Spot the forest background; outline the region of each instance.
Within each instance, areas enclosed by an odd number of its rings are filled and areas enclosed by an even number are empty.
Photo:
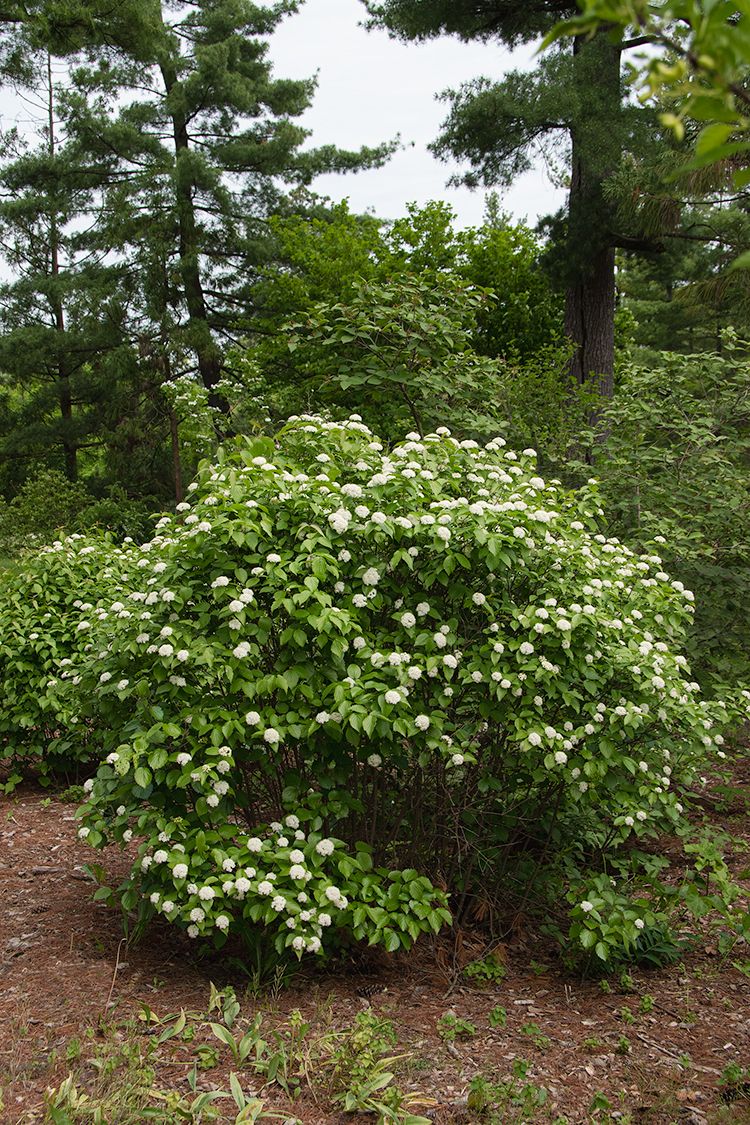
[[[608,21],[550,41],[532,70],[473,80],[443,95],[448,115],[432,149],[437,157],[459,162],[464,183],[488,194],[483,224],[459,230],[449,206],[438,199],[387,222],[316,195],[309,186],[320,173],[382,167],[395,143],[351,151],[315,145],[298,122],[314,95],[315,80],[277,78],[271,71],[267,44],[298,4],[213,0],[193,4],[132,0],[119,4],[59,2],[2,6],[2,79],[41,106],[36,136],[6,131],[0,155],[0,236],[5,280],[0,290],[0,550],[7,561],[64,532],[101,527],[116,536],[145,537],[163,509],[181,500],[199,460],[234,435],[272,433],[289,414],[312,410],[338,418],[356,410],[388,440],[447,423],[459,438],[502,434],[513,446],[537,448],[543,468],[573,486],[593,476],[601,480],[609,531],[639,549],[657,542],[667,568],[699,595],[691,654],[703,681],[743,679],[750,649],[744,606],[748,590],[748,275],[735,262],[749,242],[744,153],[731,134],[743,127],[715,102],[686,117],[686,93],[665,80],[639,98],[644,42],[659,43],[656,29],[613,36],[645,6],[589,3],[587,17]],[[576,17],[573,4],[396,2],[363,4],[362,15],[408,42],[446,34],[512,46],[538,44],[559,19]],[[541,154],[569,195],[567,205],[531,229],[503,212],[503,192]],[[666,5],[672,66],[709,7]],[[723,130],[721,152],[706,141],[706,122]]]

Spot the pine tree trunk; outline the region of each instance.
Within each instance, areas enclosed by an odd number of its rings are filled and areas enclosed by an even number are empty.
[[[602,401],[611,398],[613,391],[615,291],[615,256],[611,210],[603,191],[603,183],[619,161],[622,142],[618,125],[621,103],[619,50],[600,33],[591,42],[574,39],[574,74],[579,97],[579,112],[571,130],[572,150],[572,168],[569,201],[568,255],[569,269],[565,308],[565,332],[575,346],[570,368],[571,378],[578,386],[594,378]],[[600,410],[595,408],[591,421],[596,423]]]
[[[213,339],[209,323],[199,264],[200,251],[192,195],[192,187],[188,176],[181,175],[180,165],[188,156],[189,143],[186,123],[182,115],[174,114],[173,119],[176,160],[176,182],[177,210],[179,229],[179,253],[185,300],[188,312],[189,324],[201,379],[207,390],[212,391],[220,379],[223,364],[221,353]]]
[[[57,368],[56,377],[58,400],[62,424],[61,440],[65,475],[71,482],[78,479],[77,449],[73,432],[73,409],[69,367],[65,351],[65,313],[60,286],[60,235],[58,215],[52,203],[49,218],[50,276],[52,281],[50,304],[57,340]],[[54,109],[54,93],[51,56],[48,51],[47,58],[48,101],[48,151],[53,162],[56,154],[56,139]]]
[[[171,115],[175,152],[175,173],[174,177],[179,237],[179,259],[192,346],[195,351],[199,373],[203,384],[210,393],[209,402],[223,408],[221,396],[212,393],[221,376],[223,365],[222,353],[214,339],[211,331],[200,268],[200,249],[193,195],[194,186],[193,178],[187,170],[190,156],[190,145],[187,119],[180,108],[180,99],[176,97]],[[162,4],[157,0],[164,42],[164,51],[159,67],[167,98],[178,84],[178,73],[174,58],[169,57],[169,33],[163,21]]]
[[[604,247],[592,256],[589,272],[570,283],[566,291],[565,310],[565,333],[576,345],[570,367],[570,375],[577,385],[581,385],[594,375],[599,394],[604,399],[611,399],[613,391],[614,351],[615,275],[615,252],[613,247]]]

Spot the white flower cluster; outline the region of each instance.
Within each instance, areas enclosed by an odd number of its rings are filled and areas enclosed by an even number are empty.
[[[288,943],[297,954],[322,952],[322,935],[350,905],[347,897],[326,873],[325,862],[335,856],[337,845],[333,840],[314,834],[305,836],[298,814],[287,814],[284,821],[259,830],[259,835],[235,838],[228,850],[207,863],[205,856],[196,857],[191,839],[172,828],[171,832],[161,831],[157,838],[158,848],[148,843],[141,848],[139,862],[145,892],[153,908],[173,921],[182,920],[191,938],[209,937],[214,929],[225,935],[232,926],[232,919],[261,902],[268,922],[275,924],[288,939]],[[85,840],[90,831],[83,826],[78,833]]]

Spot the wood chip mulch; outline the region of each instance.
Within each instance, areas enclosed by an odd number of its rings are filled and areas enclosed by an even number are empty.
[[[340,973],[308,966],[278,995],[242,999],[242,1019],[262,1009],[269,1027],[281,1026],[294,1008],[315,1024],[345,1026],[366,1006],[392,1020],[399,1034],[399,1050],[410,1054],[399,1073],[399,1084],[433,1098],[436,1106],[420,1111],[441,1125],[488,1121],[466,1106],[469,1081],[479,1073],[497,1081],[508,1077],[515,1058],[529,1061],[528,1081],[548,1090],[546,1105],[533,1109],[509,1108],[493,1120],[552,1122],[561,1117],[572,1125],[598,1121],[739,1125],[750,1120],[750,1100],[742,1083],[728,1091],[720,1076],[729,1063],[750,1068],[750,948],[738,945],[729,956],[719,953],[715,931],[706,926],[682,964],[656,971],[633,970],[634,992],[604,992],[598,983],[564,975],[544,947],[505,950],[507,974],[502,983],[480,990],[452,978],[438,947],[419,948],[405,958],[380,957]],[[221,954],[199,962],[193,943],[166,925],[155,926],[137,946],[123,946],[120,914],[91,900],[94,887],[82,865],[100,857],[77,838],[73,807],[28,784],[0,802],[0,1123],[14,1125],[44,1121],[44,1093],[75,1069],[85,1089],[85,1056],[73,1063],[68,1054],[71,1040],[96,1043],[105,1027],[118,1029],[147,1005],[161,1017],[181,1010],[206,1013],[210,986],[232,984],[242,998],[245,980]],[[251,1072],[239,1071],[245,1089],[266,1099],[270,1107],[310,1125],[330,1125],[354,1119],[304,1095],[293,1104]],[[198,1041],[218,1045],[207,1028],[179,1052],[166,1053],[154,1086],[188,1093],[186,1079]],[[447,1010],[475,1025],[476,1034],[447,1044],[437,1034],[437,1022]],[[215,1068],[200,1071],[201,1089],[226,1088],[231,1064],[223,1055]],[[723,827],[750,840],[750,817],[744,808],[722,813]],[[750,860],[740,847],[732,860],[735,876],[748,880]],[[114,851],[101,860],[114,875],[125,871],[126,858]],[[505,1027],[491,1027],[488,1014],[499,1005],[508,1013]],[[607,1096],[609,1110],[591,1109],[598,1091]],[[550,1042],[536,1046],[530,1023]],[[651,1011],[639,1011],[643,995],[654,998]],[[622,1009],[631,1008],[635,1022],[623,1020]]]

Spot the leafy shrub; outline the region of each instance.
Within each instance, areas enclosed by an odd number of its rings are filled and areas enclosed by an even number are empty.
[[[542,246],[538,235],[522,224],[514,225],[503,214],[489,214],[485,226],[462,232],[464,256],[461,271],[468,280],[491,291],[495,297],[479,312],[474,339],[475,348],[482,354],[498,356],[512,355],[525,360],[531,359],[548,347],[550,341],[563,339],[563,315],[561,295],[553,290],[548,274],[540,265]],[[490,198],[487,209],[494,208]]]
[[[697,593],[697,614],[688,635],[689,652],[700,674],[730,683],[749,678],[750,628],[746,608],[750,594],[750,552],[748,540],[750,521],[750,489],[747,476],[750,453],[750,360],[746,350],[728,333],[723,354],[682,355],[663,352],[654,366],[626,365],[614,400],[606,413],[607,441],[598,447],[593,470],[600,476],[610,528],[640,550],[657,549],[674,575]]]
[[[227,934],[265,926],[279,949],[318,952],[348,935],[398,949],[449,920],[442,889],[507,888],[502,872],[546,870],[567,849],[611,847],[683,823],[682,790],[724,741],[717,727],[730,717],[724,704],[704,702],[679,649],[692,616],[692,595],[663,572],[658,556],[640,556],[594,530],[600,508],[592,488],[573,495],[537,476],[533,449],[517,455],[498,437],[483,447],[439,433],[408,438],[389,453],[356,416],[342,424],[303,415],[271,439],[239,442],[202,470],[177,518],[164,517],[154,540],[131,550],[121,590],[100,608],[101,625],[80,685],[109,751],[82,811],[81,835],[94,845],[140,838],[137,862],[120,892],[125,909],[138,907],[143,921],[156,913],[200,936],[223,944]]]
[[[289,348],[294,351],[303,342],[304,377],[317,388],[318,402],[343,410],[359,409],[367,422],[377,419],[385,440],[393,439],[411,425],[423,433],[449,415],[455,427],[466,437],[496,433],[501,416],[494,392],[503,364],[478,354],[472,346],[471,333],[478,311],[487,301],[486,295],[457,277],[426,275],[415,277],[402,276],[385,284],[367,281],[355,283],[347,303],[321,303],[308,310],[303,321],[290,327]]]
[[[24,766],[32,765],[45,781],[54,770],[70,771],[92,754],[90,732],[79,722],[77,697],[65,689],[65,681],[73,676],[72,665],[80,663],[90,642],[87,622],[81,617],[91,612],[94,601],[102,597],[116,570],[116,553],[108,540],[74,536],[25,559],[22,567],[10,567],[2,573],[0,584],[0,691],[3,700],[0,710],[0,761],[6,768],[5,787],[12,787],[21,779]]]
[[[106,496],[98,499],[91,498],[89,504],[83,509],[73,527],[77,530],[88,534],[98,530],[111,533],[117,540],[132,538],[141,541],[153,532],[154,525],[159,515],[147,502],[131,498],[120,487],[111,487]]]
[[[41,470],[27,481],[10,503],[0,502],[0,553],[7,555],[15,555],[21,547],[35,543],[50,543],[63,528],[73,528],[80,513],[91,500],[90,495],[82,484],[70,481],[58,470]]]
[[[568,897],[572,904],[570,936],[575,948],[592,953],[597,960],[591,962],[600,972],[605,967],[611,969],[626,959],[637,961],[636,953],[642,947],[643,934],[654,934],[665,929],[665,917],[655,912],[648,898],[635,899],[622,893],[608,875],[600,874],[590,877],[585,898],[579,901],[577,895],[570,893]]]
[[[70,482],[59,470],[45,469],[29,478],[15,497],[8,504],[0,500],[0,555],[14,557],[41,544],[48,544],[62,533],[87,533],[98,530],[110,531],[117,537],[145,538],[153,528],[154,518],[145,502],[129,499],[122,489],[112,488],[108,497],[96,499],[81,482]]]
[[[356,409],[368,424],[376,423],[384,440],[395,440],[410,426],[424,434],[448,417],[457,437],[478,438],[501,433],[512,442],[537,444],[549,456],[564,457],[591,412],[592,394],[567,380],[570,347],[548,334],[532,355],[528,346],[508,346],[500,359],[495,349],[506,330],[496,323],[490,328],[496,309],[513,320],[516,297],[523,304],[529,293],[494,295],[453,274],[428,271],[418,276],[397,275],[386,282],[356,281],[346,302],[321,302],[309,308],[302,319],[286,324],[269,345],[262,343],[251,359],[236,357],[235,376],[247,384],[247,398],[258,421],[267,403],[282,417],[302,401],[312,409],[329,409],[338,414]],[[263,353],[267,345],[277,352],[284,333],[288,340],[287,362],[274,366]],[[483,354],[475,339],[479,319],[485,316],[490,354]],[[245,431],[252,412],[244,411]]]

